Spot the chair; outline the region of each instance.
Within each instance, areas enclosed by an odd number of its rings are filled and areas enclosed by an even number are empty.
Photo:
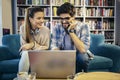
[[[90,61],[89,67],[89,71],[105,71],[116,72],[120,72],[120,47],[112,44],[108,44],[104,43],[105,39],[104,35],[100,34],[91,34],[91,43],[90,48],[89,50],[95,55],[94,59]]]
[[[2,41],[2,46],[0,46],[0,80],[12,80],[15,76],[16,78],[16,75],[18,71],[18,66],[20,58],[19,52],[20,44],[20,39],[19,35],[15,34],[13,35],[7,35],[3,36]]]
[[[95,53],[95,55],[94,59],[90,61],[89,67],[89,71],[107,71],[116,72],[120,72],[120,47],[119,47],[115,45],[109,44],[104,43],[104,39],[105,40],[103,35],[97,34],[91,34],[91,43],[90,50],[94,55]],[[20,46],[20,36],[18,34],[14,34],[12,35],[4,35],[2,39],[2,46],[0,46],[0,80],[12,80],[15,76],[16,78],[16,75],[18,71],[18,66],[20,58],[19,50]]]

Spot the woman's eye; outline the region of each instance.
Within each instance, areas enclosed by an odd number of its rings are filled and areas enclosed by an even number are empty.
[[[36,18],[39,19],[45,19],[42,17],[38,17],[40,18]]]

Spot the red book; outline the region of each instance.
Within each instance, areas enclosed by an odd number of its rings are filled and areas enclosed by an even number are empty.
[[[102,6],[102,0],[99,0],[99,6]]]

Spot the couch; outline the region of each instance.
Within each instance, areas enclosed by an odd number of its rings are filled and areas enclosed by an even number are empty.
[[[105,38],[104,37],[103,35],[99,34],[91,34],[91,41],[90,50],[95,56],[94,55],[94,59],[91,60],[89,65],[89,69],[87,70],[92,71],[107,71],[116,72],[120,72],[120,47],[117,47],[119,46],[104,43]],[[16,78],[16,75],[18,71],[18,66],[20,58],[19,52],[20,44],[20,36],[18,34],[14,34],[12,35],[4,35],[2,39],[2,46],[0,46],[0,80],[12,80],[15,76]]]
[[[15,77],[18,70],[18,65],[20,58],[19,51],[20,45],[19,41],[20,43],[20,39],[19,35],[15,34],[13,35],[7,35],[3,36],[2,41],[2,46],[0,46],[0,80],[11,80]]]
[[[105,43],[105,39],[104,35],[100,34],[91,34],[91,41],[90,48],[89,50],[95,55],[93,60],[90,61],[89,67],[89,71],[105,71],[116,72],[120,72],[120,47],[113,44],[109,44]]]

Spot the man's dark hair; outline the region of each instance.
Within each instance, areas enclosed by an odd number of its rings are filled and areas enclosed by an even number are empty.
[[[57,15],[60,16],[60,14],[66,13],[70,14],[71,17],[72,15],[72,18],[75,14],[75,10],[74,6],[70,3],[68,2],[66,2],[60,6],[57,10]]]
[[[33,18],[35,13],[38,12],[44,12],[44,10],[40,7],[33,7],[29,8],[29,15],[28,13],[29,17]]]

